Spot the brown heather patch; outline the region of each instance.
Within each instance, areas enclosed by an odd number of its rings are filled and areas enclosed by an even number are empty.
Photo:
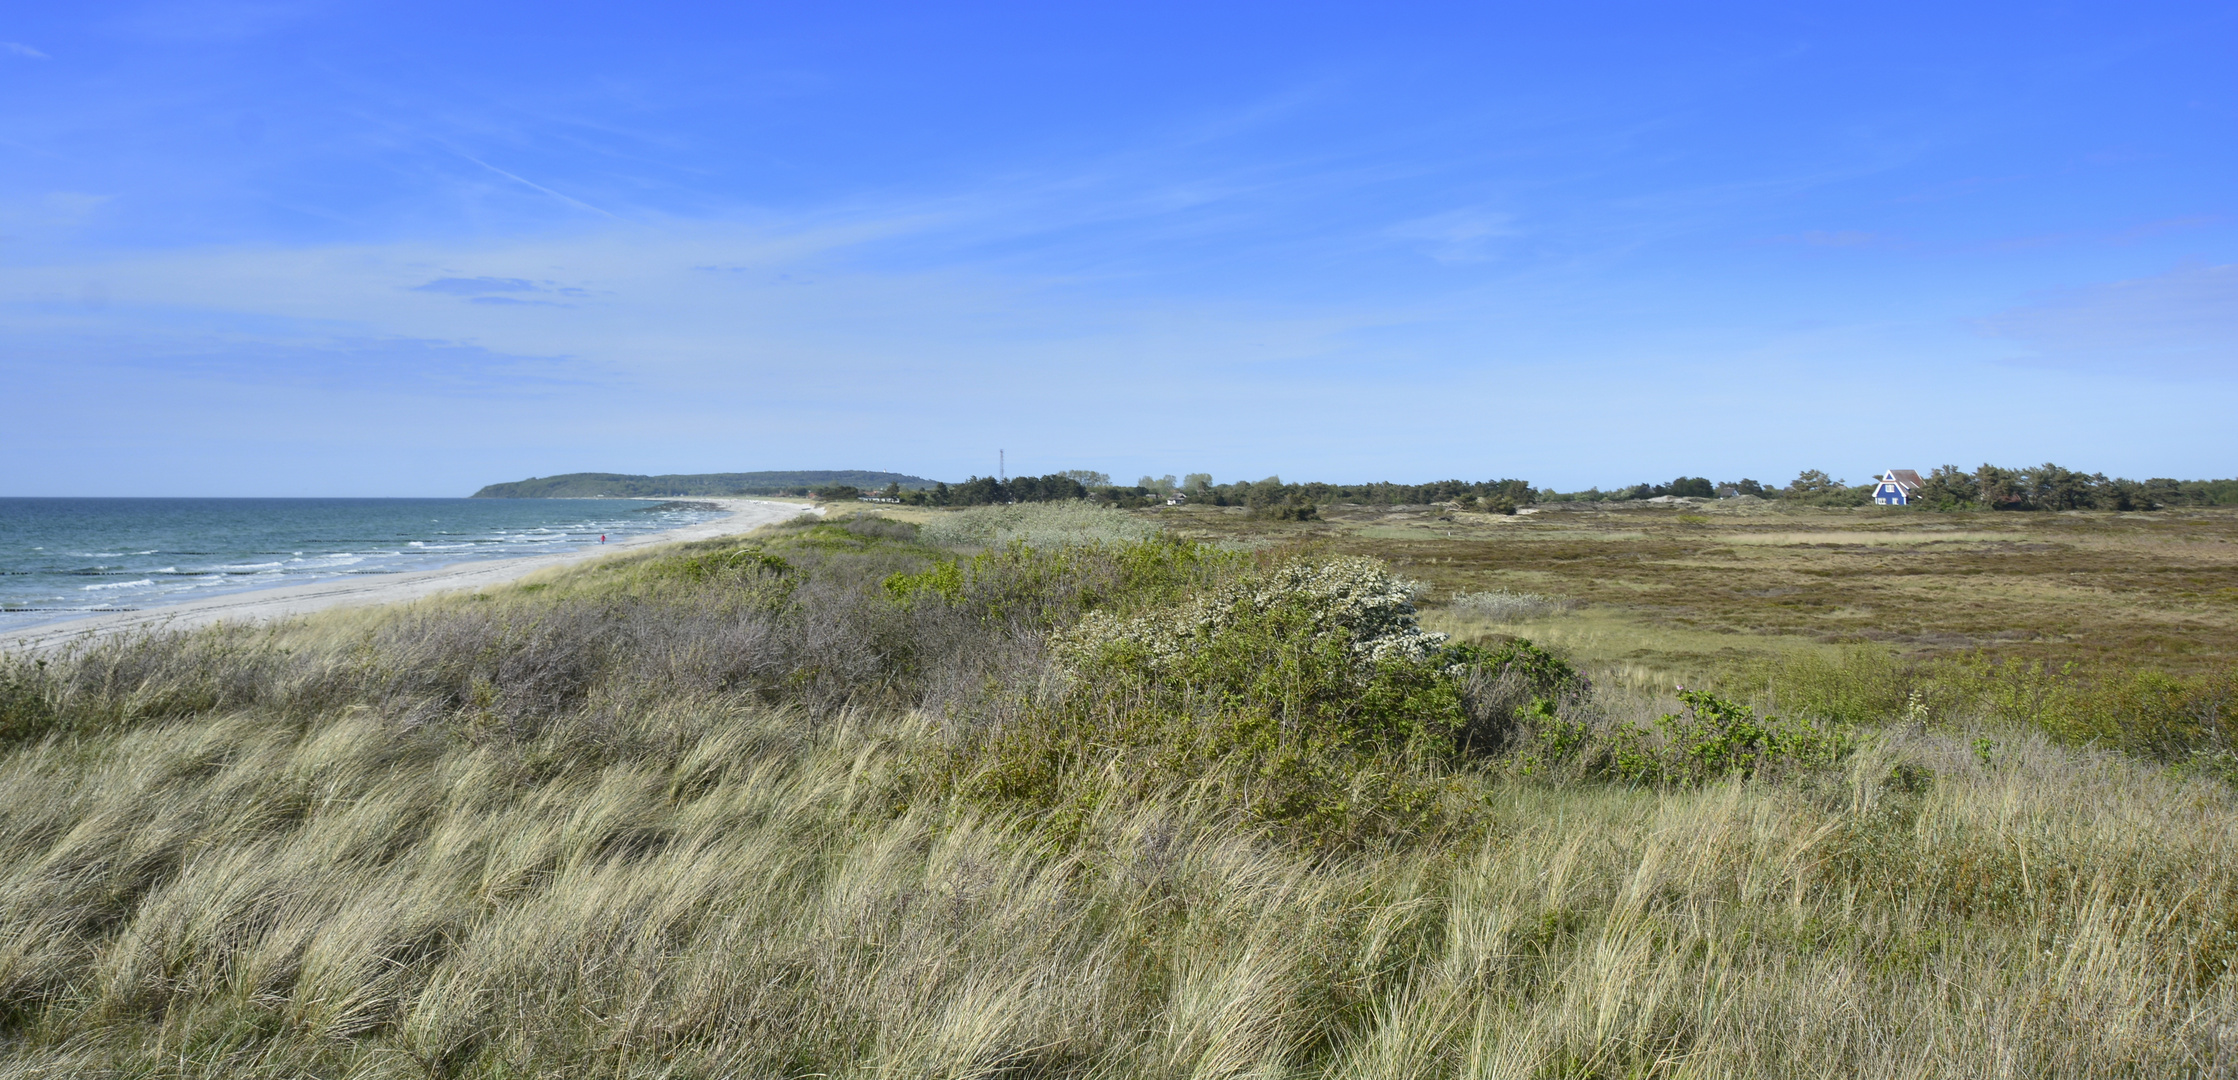
[[[1553,508],[1513,518],[1422,509],[1332,508],[1323,523],[1277,523],[1208,507],[1163,512],[1161,519],[1190,535],[1255,545],[1308,539],[1344,552],[1376,555],[1433,586],[1432,603],[1454,593],[1499,588],[1527,590],[1582,600],[1598,619],[1630,630],[1575,635],[1613,643],[1608,653],[1580,653],[1584,660],[1700,674],[1700,663],[1779,657],[1800,646],[1879,643],[1919,657],[1980,649],[1994,656],[2066,663],[2142,665],[2184,675],[2226,667],[2238,652],[2238,511],[2202,510],[2148,513],[1971,513],[1759,507],[1743,510],[1622,506],[1610,508]],[[1531,636],[1560,639],[1560,616]]]

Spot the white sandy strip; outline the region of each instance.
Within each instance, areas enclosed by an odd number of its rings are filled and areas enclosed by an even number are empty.
[[[644,545],[710,538],[741,533],[806,513],[822,513],[801,504],[745,499],[695,497],[684,501],[716,503],[731,512],[728,517],[666,532],[636,536],[572,552],[459,563],[444,568],[387,575],[365,575],[310,584],[257,590],[206,598],[130,612],[113,613],[37,626],[7,636],[0,649],[30,652],[49,651],[75,641],[138,629],[184,629],[220,622],[262,622],[302,615],[328,608],[396,603],[444,592],[475,590],[509,582],[536,570],[599,557]]]

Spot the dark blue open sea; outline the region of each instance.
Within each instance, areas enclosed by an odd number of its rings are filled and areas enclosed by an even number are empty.
[[[557,552],[596,544],[601,533],[613,538],[677,528],[723,516],[718,512],[649,500],[575,499],[262,499],[172,498],[0,498],[0,631],[106,611],[136,610],[207,595],[367,574],[393,574],[475,560]]]

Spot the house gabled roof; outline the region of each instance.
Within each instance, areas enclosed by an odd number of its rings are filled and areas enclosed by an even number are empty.
[[[1907,490],[1916,489],[1922,485],[1923,480],[1915,470],[1903,469],[1892,469],[1885,474],[1887,478],[1893,480]]]

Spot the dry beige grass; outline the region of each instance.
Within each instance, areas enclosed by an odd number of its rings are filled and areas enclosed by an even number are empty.
[[[1065,501],[969,507],[924,514],[921,521],[925,542],[952,547],[997,547],[1020,541],[1038,547],[1070,543],[1095,543],[1116,544],[1142,540],[1157,534],[1160,528],[1151,520],[1086,501]]]
[[[1051,854],[1028,823],[896,800],[932,730],[905,717],[847,716],[830,725],[708,700],[553,735],[528,746],[479,745],[358,710],[300,725],[246,713],[145,728],[99,746],[48,743],[0,761],[0,987],[13,1017],[3,1059],[18,1076],[1724,1076],[2218,1076],[2238,1014],[2227,966],[2238,945],[2238,803],[2222,785],[2179,782],[2121,759],[2009,738],[1985,760],[1958,738],[1912,735],[1879,742],[1827,793],[1737,783],[1684,792],[1487,783],[1492,828],[1467,847],[1321,860],[1252,839],[1209,804],[1179,799],[1093,820],[1078,850]],[[1898,762],[1934,771],[1935,783],[1911,795],[1884,782]]]
[[[1058,841],[1040,816],[997,812],[930,775],[970,715],[933,718],[907,708],[794,707],[676,681],[713,638],[665,638],[683,659],[613,668],[575,704],[510,725],[489,719],[512,691],[494,683],[451,712],[346,688],[416,654],[409,636],[487,611],[528,619],[573,587],[617,598],[683,587],[651,562],[551,578],[392,624],[365,612],[286,628],[255,643],[211,638],[84,692],[114,704],[107,721],[0,748],[0,1075],[70,1077],[2217,1077],[2238,1066],[2238,793],[2222,782],[1945,716],[1943,728],[1871,731],[1840,772],[1689,788],[1634,788],[1491,767],[1458,772],[1447,795],[1475,815],[1453,841],[1308,849],[1246,824],[1227,793],[1206,782],[1147,791],[1110,768],[1082,795],[1083,823]],[[227,666],[293,689],[192,708],[163,684]],[[881,574],[898,549],[821,528],[785,553],[801,566],[856,557]],[[1663,700],[1604,684],[1601,706],[1615,716],[1653,716]]]

